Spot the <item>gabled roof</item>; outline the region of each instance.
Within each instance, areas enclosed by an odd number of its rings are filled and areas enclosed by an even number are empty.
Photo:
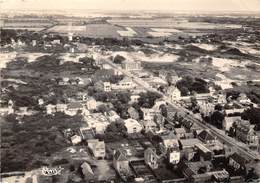
[[[177,139],[177,136],[172,132],[169,133],[169,134],[161,136],[162,139],[165,140],[173,139]]]
[[[211,135],[208,131],[204,130],[197,136],[203,141],[214,140],[216,139],[213,137],[213,135]]]
[[[118,149],[114,155],[114,159],[118,161],[128,161],[126,154],[126,151],[121,149]]]
[[[94,174],[93,170],[92,170],[90,165],[86,162],[84,162],[81,166],[83,174],[86,172],[88,172],[93,175],[94,175]]]
[[[77,102],[73,102],[69,104],[68,105],[68,109],[73,109],[82,108],[83,107],[81,103]]]

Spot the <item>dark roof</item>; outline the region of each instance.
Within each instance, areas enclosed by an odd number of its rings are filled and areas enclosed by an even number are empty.
[[[205,141],[210,140],[214,140],[215,139],[208,131],[204,130],[197,136],[201,139],[201,140],[205,142]]]
[[[236,153],[233,154],[229,157],[231,158],[235,161],[241,165],[246,165],[248,161],[246,160],[248,159],[246,159],[240,155]]]
[[[121,149],[119,149],[119,151],[118,149],[114,155],[114,159],[118,161],[128,161],[126,154],[126,151],[125,151]]]

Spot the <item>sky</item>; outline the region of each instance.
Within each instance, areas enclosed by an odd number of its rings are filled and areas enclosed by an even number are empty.
[[[0,8],[3,9],[19,9],[17,10],[26,9],[36,10],[38,9],[43,10],[66,9],[77,9],[110,10],[156,10],[161,11],[165,10],[188,11],[249,11],[260,12],[260,0],[0,0],[1,5]]]

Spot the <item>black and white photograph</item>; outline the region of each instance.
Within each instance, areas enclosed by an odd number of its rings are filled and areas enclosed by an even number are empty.
[[[260,0],[0,0],[0,168],[0,183],[260,183]]]

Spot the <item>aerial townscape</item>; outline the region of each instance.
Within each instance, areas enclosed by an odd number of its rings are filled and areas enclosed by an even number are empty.
[[[195,14],[152,12],[93,12],[87,16],[61,12],[13,11],[3,11],[0,18],[1,34],[0,62],[1,76],[0,110],[1,144],[1,183],[94,183],[98,182],[121,183],[221,183],[260,182],[260,14]]]

